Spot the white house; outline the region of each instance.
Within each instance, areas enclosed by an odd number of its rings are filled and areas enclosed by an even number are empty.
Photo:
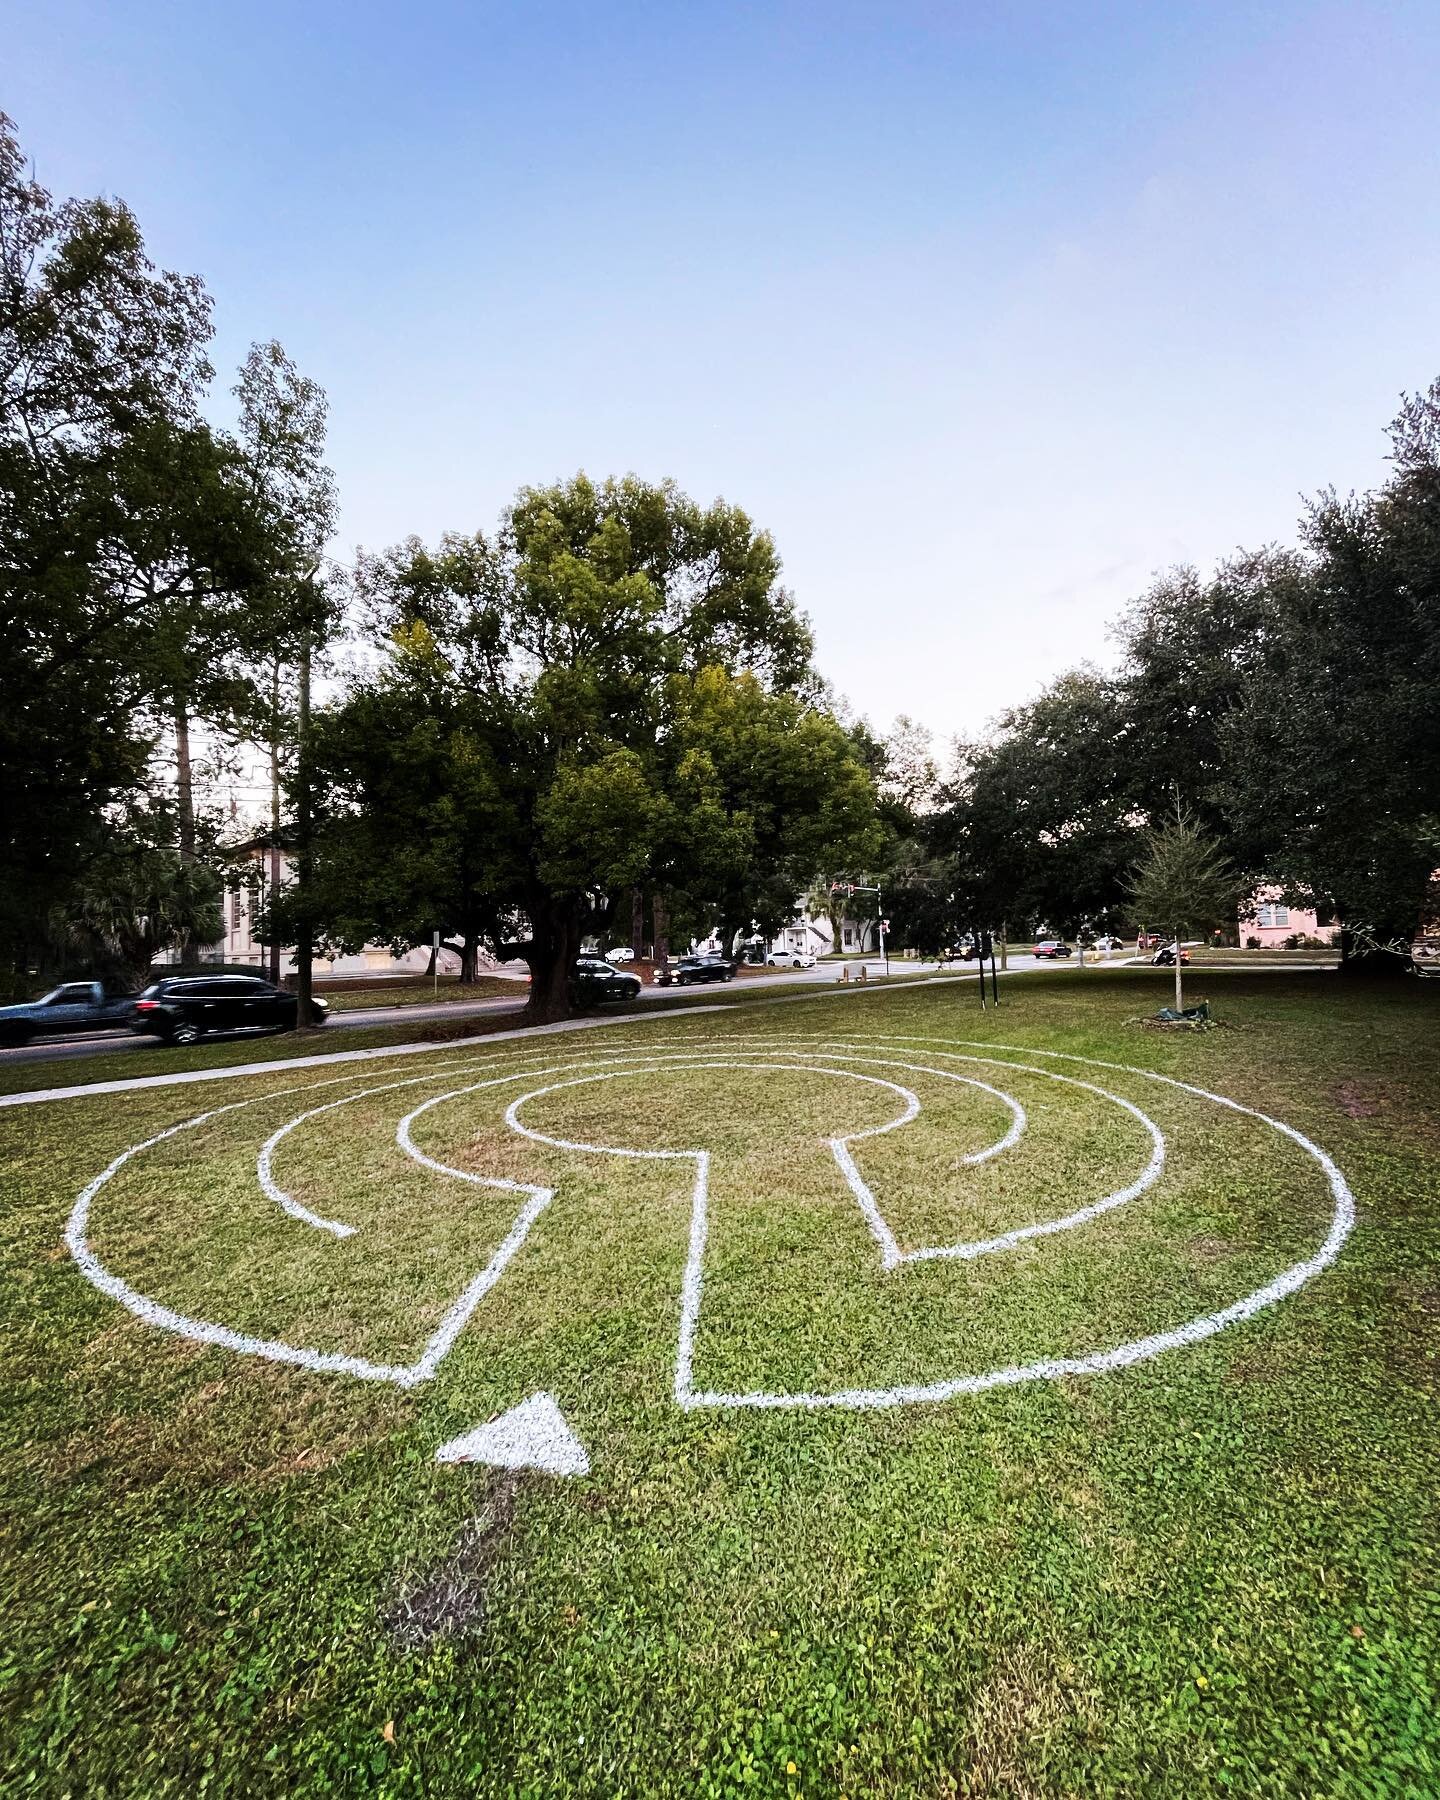
[[[252,933],[252,924],[264,901],[273,875],[270,847],[256,839],[236,847],[232,854],[239,880],[222,897],[224,932],[214,943],[188,951],[187,960],[198,959],[269,970],[270,952]],[[427,948],[416,948],[396,957],[387,946],[370,944],[360,952],[331,959],[316,956],[313,967],[316,975],[335,977],[418,975],[428,972],[430,952]],[[460,959],[454,952],[441,948],[438,960],[440,973],[450,975],[459,973]],[[278,872],[282,883],[293,875],[293,857],[283,850],[278,857]],[[296,968],[292,950],[281,950],[280,975],[291,975]],[[180,958],[173,953],[160,960],[175,961]],[[482,965],[493,961],[481,954]]]

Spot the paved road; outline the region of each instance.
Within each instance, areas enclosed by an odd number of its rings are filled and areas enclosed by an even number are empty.
[[[479,1000],[380,1006],[332,1013],[325,1037],[353,1028],[443,1020],[459,1022],[471,1017],[518,1012],[527,1001],[523,976],[516,976],[516,996],[501,995]],[[128,1031],[106,1031],[0,1049],[0,1070],[22,1063],[59,1062],[101,1054],[153,1052],[157,1047],[154,1038],[131,1035]],[[784,971],[751,978],[742,977],[739,985],[756,994],[777,987],[814,983],[833,984],[837,978],[837,966],[829,963],[806,971]],[[641,989],[640,1000],[649,1004],[673,996],[682,990],[649,986]],[[925,963],[907,963],[894,961],[891,972],[932,972],[936,965]],[[866,960],[871,977],[883,971],[879,958]],[[709,990],[685,988],[686,995]],[[229,1039],[213,1041],[239,1041],[239,1033]],[[735,986],[727,986],[725,992],[736,992]]]
[[[518,1012],[524,1006],[523,976],[516,975],[517,996],[496,996],[479,1000],[384,1006],[333,1013],[325,1032],[326,1038],[351,1028],[443,1020],[459,1022],[472,1017]],[[0,1048],[0,1079],[6,1067],[22,1063],[57,1062],[101,1054],[155,1051],[155,1039],[111,1031],[35,1043],[20,1047]],[[831,961],[803,971],[782,971],[739,978],[738,988],[755,997],[777,988],[811,985],[834,986],[840,965]],[[1030,954],[1014,953],[1009,958],[1009,974],[1022,973],[1035,968],[1077,966],[1038,960]],[[891,974],[920,975],[934,973],[941,967],[937,963],[892,959]],[[645,986],[638,998],[648,1004],[675,996],[682,990]],[[851,961],[863,961],[870,979],[882,974],[884,966],[878,956]],[[707,986],[683,989],[688,998],[709,993]],[[946,972],[965,973],[966,964],[949,964]],[[723,991],[734,994],[738,985],[727,985]]]
[[[472,1017],[499,1014],[519,1014],[525,1003],[520,990],[515,997],[497,996],[473,1001],[374,1007],[332,1014],[322,1042],[349,1028],[443,1020],[459,1022]],[[60,1062],[97,1055],[158,1050],[156,1039],[111,1031],[0,1049],[0,1085],[6,1067],[25,1063]],[[839,965],[827,962],[807,971],[774,972],[761,977],[740,977],[740,986],[749,997],[760,997],[777,988],[836,985]],[[1186,979],[1194,980],[1213,970],[1250,973],[1334,970],[1331,963],[1260,965],[1239,963],[1209,964],[1192,969]],[[1040,968],[1079,968],[1078,962],[1054,962],[1017,952],[1010,955],[1007,974],[1022,974]],[[895,960],[891,964],[891,974],[924,975],[941,971],[939,963]],[[1108,959],[1087,958],[1086,968],[1137,966],[1141,958],[1118,956]],[[641,990],[640,1001],[647,1004],[678,996],[681,990],[648,986]],[[880,958],[864,959],[870,980],[884,973]],[[945,964],[944,972],[963,976],[968,970],[966,964]],[[705,987],[683,989],[687,998],[701,998],[711,991]],[[242,1033],[214,1041],[240,1041]],[[1156,976],[1169,976],[1169,970],[1155,969]],[[728,985],[723,991],[734,995],[736,988]],[[524,978],[517,977],[517,991]]]

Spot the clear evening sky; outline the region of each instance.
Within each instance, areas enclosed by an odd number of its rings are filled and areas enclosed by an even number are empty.
[[[1440,375],[1440,4],[1191,3],[700,5],[175,3],[0,5],[0,101],[54,191],[120,194],[135,207],[157,261],[203,274],[216,298],[223,385],[252,339],[275,335],[328,390],[343,509],[340,550],[489,525],[517,486],[575,472],[672,475],[698,499],[724,494],[773,531],[835,687],[881,726],[904,710],[943,733],[970,732],[1081,657],[1106,658],[1105,623],[1157,568],[1293,535],[1301,492],[1376,484],[1398,395]]]

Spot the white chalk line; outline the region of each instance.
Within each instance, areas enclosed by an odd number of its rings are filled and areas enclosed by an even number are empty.
[[[66,1225],[65,1240],[80,1270],[93,1286],[150,1326],[183,1337],[321,1373],[344,1373],[363,1380],[390,1382],[407,1389],[432,1376],[478,1304],[506,1268],[549,1201],[552,1191],[475,1175],[435,1163],[411,1145],[408,1151],[421,1163],[478,1184],[527,1193],[531,1196],[495,1255],[449,1307],[414,1364],[385,1363],[242,1332],[221,1323],[185,1314],[134,1288],[106,1267],[87,1241],[88,1222],[95,1197],[117,1172],[135,1157],[173,1137],[229,1113],[294,1094],[357,1079],[352,1075],[270,1091],[208,1110],[161,1131],[121,1152],[77,1197]],[[298,1115],[267,1140],[256,1167],[262,1190],[292,1217],[342,1238],[353,1235],[355,1228],[311,1212],[273,1182],[269,1154],[288,1131],[309,1118],[376,1093],[430,1082],[465,1065],[453,1062],[419,1076],[364,1089]],[[510,1072],[475,1087],[492,1086],[585,1065],[572,1063]],[[491,1043],[481,1040],[476,1050],[489,1051]],[[648,1052],[619,1053],[638,1057]]]
[[[1007,1063],[998,1057],[969,1055],[946,1047],[950,1044],[1046,1056],[1154,1080],[1254,1118],[1287,1136],[1318,1164],[1326,1176],[1334,1202],[1330,1228],[1318,1251],[1227,1307],[1172,1328],[1104,1350],[1096,1350],[1077,1357],[1047,1358],[924,1384],[901,1384],[880,1388],[852,1388],[824,1393],[690,1392],[676,1397],[685,1408],[814,1409],[834,1407],[867,1411],[909,1404],[937,1403],[1003,1386],[1098,1373],[1150,1360],[1170,1350],[1200,1342],[1288,1297],[1334,1262],[1355,1224],[1355,1201],[1347,1182],[1327,1153],[1294,1127],[1230,1098],[1147,1069],[1024,1046],[996,1045],[980,1040],[936,1040],[916,1034],[885,1034],[880,1042],[922,1044],[954,1060],[979,1061],[1041,1073],[1030,1065]]]
[[[386,1381],[406,1389],[432,1376],[478,1303],[508,1265],[549,1198],[549,1190],[536,1189],[494,1257],[449,1307],[415,1363],[404,1365],[384,1363],[241,1332],[224,1324],[187,1315],[137,1290],[107,1268],[88,1243],[87,1228],[94,1199],[115,1174],[131,1160],[159,1144],[221,1116],[297,1092],[313,1092],[316,1086],[339,1085],[355,1076],[346,1076],[319,1083],[298,1085],[213,1108],[170,1127],[122,1151],[77,1197],[66,1225],[65,1241],[79,1268],[91,1284],[152,1328],[319,1373],[344,1373],[363,1380]],[[340,1227],[293,1202],[285,1209],[296,1217],[339,1235],[349,1235],[354,1228]],[[430,1081],[463,1065],[451,1064],[405,1082],[382,1084],[385,1089]],[[384,1089],[368,1089],[345,1097],[342,1104]],[[536,1071],[519,1071],[498,1080],[522,1079]]]
[[[1354,1197],[1329,1155],[1294,1128],[1240,1102],[1150,1070],[1064,1053],[971,1040],[932,1040],[916,1034],[885,1034],[871,1049],[886,1043],[923,1043],[948,1059],[981,1062],[1067,1081],[1125,1105],[1154,1133],[1156,1128],[1122,1098],[1085,1083],[999,1057],[967,1055],[950,1047],[953,1043],[1059,1059],[1154,1080],[1252,1117],[1289,1137],[1321,1166],[1336,1201],[1330,1231],[1317,1253],[1226,1308],[1166,1331],[1079,1357],[1053,1358],[929,1383],[838,1390],[827,1393],[725,1393],[693,1390],[693,1348],[703,1295],[703,1260],[708,1227],[708,1152],[618,1152],[638,1156],[693,1156],[699,1159],[686,1268],[682,1283],[682,1313],[675,1388],[677,1401],[688,1409],[723,1407],[768,1408],[851,1407],[860,1409],[940,1401],[996,1386],[1096,1372],[1134,1364],[1181,1345],[1198,1342],[1288,1296],[1332,1262],[1354,1225]],[[170,1137],[223,1114],[278,1096],[274,1092],[203,1113],[123,1151],[78,1197],[65,1237],[77,1262],[92,1283],[151,1324],[205,1341],[323,1372],[338,1372],[410,1386],[431,1376],[482,1296],[498,1279],[550,1197],[549,1190],[536,1190],[495,1257],[450,1307],[415,1365],[387,1365],[254,1337],[211,1322],[191,1319],[139,1294],[104,1269],[83,1238],[94,1194],[132,1157]],[[691,1058],[662,1044],[649,1051],[616,1052],[616,1060],[661,1056],[667,1065]],[[858,1048],[819,1050],[807,1046],[790,1054],[835,1055],[884,1065],[889,1059],[863,1056]],[[499,1183],[439,1164],[416,1151],[417,1158],[443,1171],[491,1185]],[[550,1071],[514,1071],[485,1085],[496,1085]],[[569,1148],[615,1151],[605,1146],[581,1146],[548,1139]],[[422,1083],[448,1071],[435,1069],[415,1080]],[[448,1096],[439,1096],[403,1121],[411,1119]],[[493,1049],[493,1040],[475,1048]],[[320,1221],[324,1229],[338,1222]]]

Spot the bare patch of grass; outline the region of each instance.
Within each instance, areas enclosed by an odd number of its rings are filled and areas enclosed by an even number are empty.
[[[449,1554],[436,1566],[420,1573],[408,1572],[380,1608],[381,1623],[396,1648],[407,1655],[427,1650],[442,1641],[481,1632],[486,1622],[486,1590],[493,1565],[504,1552],[511,1530],[521,1476],[513,1471],[480,1477],[479,1510],[461,1525]]]

